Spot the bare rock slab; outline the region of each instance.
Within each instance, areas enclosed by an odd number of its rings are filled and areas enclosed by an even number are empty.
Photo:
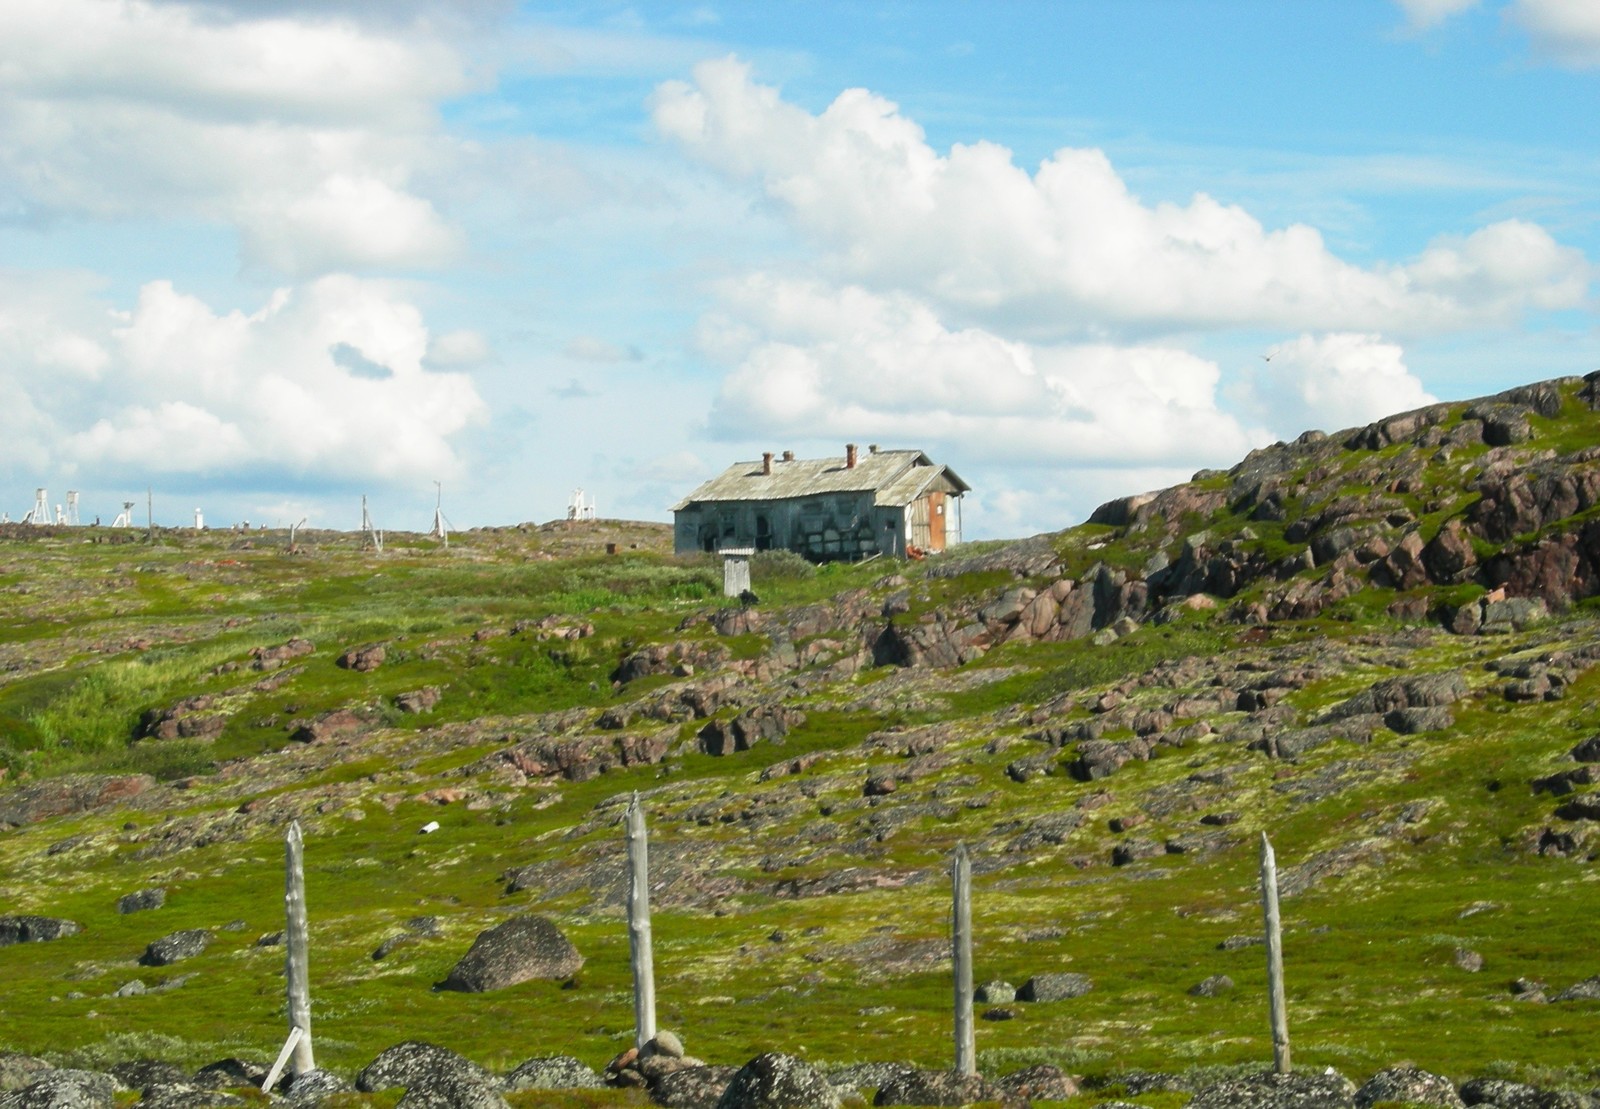
[[[149,944],[139,961],[141,965],[154,967],[167,965],[202,954],[212,940],[211,932],[203,929],[192,929],[172,933]]]
[[[500,989],[533,979],[556,979],[569,977],[580,969],[584,958],[553,922],[546,917],[530,914],[516,917],[480,933],[469,950],[437,988],[475,993]]]

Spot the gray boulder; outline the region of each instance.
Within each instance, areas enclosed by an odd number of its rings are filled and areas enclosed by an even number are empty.
[[[978,1075],[964,1075],[951,1071],[915,1070],[896,1077],[880,1088],[873,1102],[875,1106],[895,1106],[958,1107],[980,1102],[996,1102],[1006,1100],[1006,1092]]]
[[[506,1091],[604,1088],[604,1082],[594,1070],[575,1058],[568,1056],[530,1058],[505,1075],[503,1085]]]
[[[1075,1097],[1080,1093],[1077,1083],[1058,1067],[1047,1064],[1038,1064],[1001,1077],[996,1084],[1010,1095],[1010,1100],[1028,1103],[1036,1101],[1060,1101]]]
[[[682,1068],[662,1076],[652,1089],[652,1096],[656,1103],[669,1109],[715,1109],[739,1068],[720,1065]]]
[[[475,1085],[497,1086],[497,1080],[488,1071],[455,1052],[424,1041],[407,1041],[386,1049],[358,1074],[355,1083],[357,1090],[368,1093],[399,1087],[409,1091],[428,1086],[469,1087]]]
[[[532,979],[567,978],[583,966],[583,957],[548,917],[524,914],[480,933],[467,953],[437,988],[475,993],[499,989]]]
[[[31,942],[47,942],[82,932],[82,926],[75,921],[41,916],[22,915],[0,917],[0,946]]]
[[[912,1073],[917,1069],[910,1064],[901,1062],[867,1062],[846,1065],[829,1071],[828,1076],[830,1082],[842,1095],[864,1091],[876,1092],[891,1081],[905,1075]]]
[[[1464,1104],[1450,1079],[1411,1066],[1394,1066],[1377,1073],[1357,1090],[1354,1101],[1358,1109],[1369,1109],[1380,1102],[1402,1102],[1414,1105],[1440,1106],[1446,1109],[1462,1109]]]
[[[1017,1000],[1032,1002],[1045,1002],[1071,999],[1085,995],[1093,989],[1092,981],[1085,975],[1073,973],[1047,973],[1031,977],[1017,992]]]
[[[47,1061],[28,1055],[0,1050],[0,1093],[12,1092],[26,1087],[53,1068]]]
[[[163,966],[202,954],[213,938],[209,931],[202,929],[192,929],[175,932],[150,943],[139,961],[142,966]]]
[[[997,980],[985,983],[977,987],[973,994],[975,1002],[987,1004],[1008,1004],[1017,1000],[1017,989],[1011,983]]]
[[[1564,1091],[1546,1091],[1530,1085],[1504,1079],[1480,1078],[1465,1083],[1460,1089],[1461,1100],[1468,1106],[1479,1105],[1492,1106],[1496,1109],[1594,1109],[1595,1102],[1590,1096]]]
[[[1240,1078],[1228,1079],[1202,1088],[1189,1103],[1188,1109],[1355,1109],[1356,1087],[1347,1078],[1334,1072],[1318,1074],[1302,1073],[1279,1074],[1268,1072]]]
[[[1207,977],[1190,988],[1187,992],[1193,996],[1210,998],[1218,996],[1233,989],[1235,984],[1231,977],[1224,974],[1220,974]]]
[[[117,900],[117,913],[126,915],[134,912],[151,910],[163,907],[167,891],[163,888],[157,887],[139,891],[125,895]]]
[[[115,1081],[109,1074],[64,1068],[48,1070],[23,1089],[0,1096],[0,1109],[110,1109],[114,1105]]]
[[[139,1104],[140,1109],[242,1109],[259,1103],[242,1097],[187,1083],[156,1083],[144,1088]]]
[[[718,1103],[718,1109],[838,1109],[840,1102],[834,1089],[821,1072],[803,1060],[781,1053],[765,1053],[749,1061],[733,1076]]]
[[[1554,996],[1552,1001],[1600,1000],[1600,976],[1593,976],[1568,987]]]
[[[294,1106],[321,1106],[324,1101],[337,1095],[354,1092],[354,1087],[348,1080],[327,1070],[317,1068],[293,1077],[288,1085],[286,1093],[288,1102]]]

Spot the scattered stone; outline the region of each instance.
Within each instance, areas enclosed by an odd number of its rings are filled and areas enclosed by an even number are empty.
[[[112,996],[122,998],[142,995],[148,992],[148,988],[142,980],[134,979],[124,984],[114,991]]]
[[[974,992],[974,1001],[986,1004],[1008,1004],[1017,1000],[1017,988],[1008,982],[997,980],[979,985]]]
[[[1044,1002],[1066,1000],[1082,996],[1091,991],[1093,987],[1092,981],[1085,975],[1074,973],[1047,973],[1030,977],[1017,992],[1017,1000],[1031,1002]]]
[[[386,658],[386,649],[380,644],[372,644],[348,649],[337,658],[336,663],[340,668],[348,669],[358,672],[369,672],[381,666]]]
[[[659,1055],[671,1058],[685,1058],[685,1050],[680,1038],[670,1030],[658,1029],[654,1037],[644,1045],[641,1055]]]
[[[0,1050],[0,1094],[23,1089],[54,1067],[47,1061],[28,1055]]]
[[[1556,994],[1552,1000],[1556,1002],[1582,1000],[1600,1000],[1600,974],[1578,982]]]
[[[1233,989],[1236,984],[1228,975],[1220,974],[1207,977],[1189,988],[1188,993],[1193,996],[1210,998],[1218,996]]]
[[[1464,1109],[1464,1104],[1450,1079],[1407,1065],[1388,1068],[1377,1073],[1357,1090],[1354,1098],[1357,1109],[1369,1109],[1379,1103],[1403,1103],[1409,1106],[1438,1106],[1447,1109]]]
[[[119,914],[128,914],[160,908],[164,905],[167,890],[158,887],[139,891],[125,895],[117,901],[117,910]]]
[[[651,1092],[656,1103],[669,1109],[715,1109],[739,1068],[718,1065],[683,1068],[664,1075],[655,1085]],[[624,1070],[618,1074],[637,1074],[637,1072]]]
[[[506,1104],[497,1092],[498,1080],[486,1070],[455,1052],[424,1041],[407,1041],[384,1050],[357,1076],[355,1084],[358,1090],[369,1093],[399,1087],[408,1090],[402,1104],[443,1108],[452,1105],[451,1098],[458,1098],[461,1109],[489,1106],[502,1107]]]
[[[41,916],[24,915],[18,916],[0,917],[0,946],[31,942],[46,942],[77,934],[82,931],[82,926],[75,921]]]
[[[718,1109],[838,1109],[840,1102],[834,1089],[820,1071],[803,1060],[781,1053],[766,1053],[751,1060],[736,1072],[726,1087],[718,1103]]]
[[[959,1107],[981,1102],[996,1102],[1005,1100],[1005,1092],[979,1075],[964,1075],[949,1071],[912,1070],[893,1077],[879,1089],[872,1103],[877,1106]]]
[[[62,1068],[55,1068],[40,1072],[29,1085],[8,1094],[0,1095],[0,1109],[113,1109],[117,1081],[110,1075],[92,1071]]]
[[[285,1091],[289,1104],[297,1106],[320,1106],[327,1098],[355,1092],[355,1088],[349,1081],[334,1073],[321,1068],[316,1068],[302,1074],[293,1076],[289,1081]]]
[[[553,922],[546,917],[531,914],[516,917],[480,933],[467,953],[456,965],[438,988],[473,993],[501,989],[527,980],[565,978],[577,972],[583,964],[583,957]]]
[[[1080,1091],[1076,1082],[1058,1067],[1046,1064],[1038,1064],[1001,1077],[996,1084],[1011,1095],[1010,1099],[1029,1103],[1035,1101],[1061,1101],[1076,1097]]]
[[[442,695],[438,687],[428,686],[417,690],[400,693],[394,697],[394,704],[402,712],[410,714],[418,714],[430,711],[439,703]]]
[[[1346,1078],[1331,1070],[1324,1073],[1293,1072],[1289,1074],[1267,1072],[1240,1078],[1227,1079],[1202,1088],[1188,1104],[1188,1109],[1319,1109],[1355,1109],[1356,1087]]]
[[[141,965],[154,967],[167,965],[202,954],[212,940],[211,932],[203,929],[193,929],[175,932],[150,943],[139,961]]]
[[[1452,957],[1453,964],[1458,968],[1469,973],[1478,973],[1484,968],[1484,960],[1481,954],[1472,950],[1458,947],[1454,951]]]
[[[504,1079],[505,1091],[604,1088],[604,1082],[595,1071],[575,1058],[568,1056],[555,1056],[529,1059],[508,1073]]]

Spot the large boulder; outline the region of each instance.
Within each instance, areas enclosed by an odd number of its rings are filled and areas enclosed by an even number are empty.
[[[116,1081],[107,1073],[62,1068],[45,1071],[26,1087],[0,1096],[0,1109],[113,1109]]]
[[[82,925],[70,920],[38,916],[25,915],[21,916],[0,917],[0,946],[31,942],[45,942],[76,934],[82,930]]]
[[[820,1071],[800,1059],[781,1053],[766,1053],[749,1061],[733,1076],[718,1103],[718,1109],[838,1109],[840,1102],[834,1089]]]
[[[142,890],[122,896],[117,903],[117,912],[124,915],[136,912],[156,909],[165,905],[166,889],[159,887]]]
[[[353,1093],[355,1087],[346,1079],[332,1072],[317,1068],[292,1077],[287,1086],[286,1096],[290,1104],[296,1106],[320,1106],[325,1100],[341,1094]]]
[[[1045,1002],[1072,999],[1086,994],[1092,990],[1092,981],[1085,975],[1073,973],[1047,973],[1030,977],[1017,992],[1017,1000],[1032,1002]]]
[[[52,1068],[52,1064],[42,1059],[28,1055],[6,1051],[0,1051],[0,1093],[10,1092],[22,1089],[31,1084]]]
[[[604,1082],[592,1068],[571,1056],[555,1056],[529,1059],[508,1073],[502,1081],[506,1091],[604,1088]]]
[[[150,943],[139,961],[142,966],[164,966],[201,954],[213,939],[211,933],[203,929],[193,929],[175,932]]]
[[[1358,1109],[1368,1109],[1380,1103],[1404,1103],[1408,1105],[1445,1107],[1445,1109],[1463,1109],[1464,1104],[1451,1080],[1410,1065],[1403,1065],[1388,1068],[1376,1074],[1358,1089],[1355,1095],[1355,1103]]]
[[[998,1102],[1008,1100],[1006,1092],[979,1075],[965,1075],[950,1071],[915,1070],[896,1076],[880,1087],[872,1103],[877,1106],[959,1107],[979,1102]]]
[[[357,1090],[368,1093],[400,1087],[408,1091],[399,1105],[416,1109],[502,1109],[506,1103],[499,1093],[499,1081],[488,1071],[453,1051],[423,1041],[407,1041],[384,1050],[356,1077]]]
[[[678,1069],[662,1076],[653,1087],[652,1096],[656,1103],[668,1109],[715,1109],[738,1069],[729,1066],[709,1065]]]
[[[454,967],[439,988],[474,993],[499,989],[532,979],[555,979],[569,977],[581,968],[584,958],[552,921],[545,917],[531,914],[515,917],[478,935],[469,951]]]
[[[1346,1078],[1331,1070],[1323,1073],[1298,1073],[1280,1074],[1269,1072],[1224,1080],[1202,1088],[1188,1104],[1188,1109],[1356,1109],[1355,1097],[1356,1087]]]
[[[1526,1084],[1504,1079],[1480,1078],[1471,1080],[1460,1087],[1461,1100],[1468,1106],[1482,1105],[1496,1109],[1591,1109],[1593,1103],[1586,1095],[1562,1091],[1548,1091]]]

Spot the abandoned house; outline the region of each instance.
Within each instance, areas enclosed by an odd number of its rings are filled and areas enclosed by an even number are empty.
[[[797,459],[791,451],[764,454],[760,461],[736,463],[674,505],[674,552],[715,551],[723,548],[790,549],[814,561],[856,560],[880,553],[896,555],[940,552],[961,540],[960,497],[971,488],[949,467],[935,463],[919,450],[881,450],[873,444],[864,456],[850,443],[843,458]]]

